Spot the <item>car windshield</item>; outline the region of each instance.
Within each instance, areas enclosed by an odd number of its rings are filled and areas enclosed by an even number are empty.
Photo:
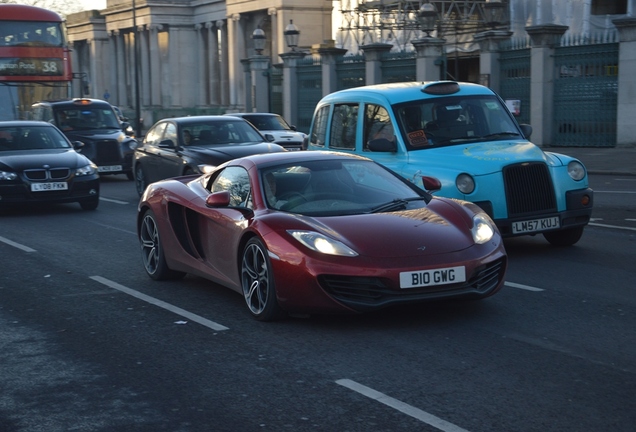
[[[79,106],[68,108],[60,109],[56,111],[56,125],[63,131],[101,129],[119,129],[120,125],[115,111],[110,107],[97,107]]]
[[[439,146],[453,145],[479,141],[502,139],[521,136],[517,126],[507,107],[495,96],[480,95],[478,96],[460,96],[419,100],[394,106],[394,112],[399,124],[400,131],[409,150],[415,150]]]
[[[55,128],[51,126],[13,126],[9,127],[0,127],[0,152],[5,151],[13,151],[51,149],[72,148],[65,137]]]
[[[250,115],[243,116],[243,118],[248,121],[258,129],[261,130],[267,130],[271,131],[276,130],[290,130],[289,126],[281,116]]]
[[[261,171],[261,178],[265,199],[269,207],[292,213],[315,216],[332,216],[396,211],[424,207],[430,199],[430,195],[414,186],[410,185],[376,163],[363,160],[351,160],[329,159],[327,160],[298,162],[266,169]]]
[[[182,125],[183,133],[188,133],[191,137],[191,141],[190,145],[204,146],[211,145],[263,142],[262,136],[248,123],[242,120],[233,120],[223,121],[218,120],[198,123],[189,123]]]

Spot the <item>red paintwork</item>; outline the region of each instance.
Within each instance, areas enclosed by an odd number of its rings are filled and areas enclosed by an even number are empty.
[[[468,280],[478,266],[502,259],[504,273],[507,261],[503,244],[498,232],[489,243],[481,245],[474,244],[470,231],[472,215],[480,209],[472,204],[443,198],[434,198],[426,208],[400,212],[328,217],[310,217],[268,209],[264,202],[256,167],[279,159],[322,157],[320,152],[305,152],[295,155],[290,152],[255,156],[233,160],[219,167],[239,164],[248,169],[253,193],[254,211],[205,206],[209,193],[204,187],[206,177],[185,177],[154,183],[146,191],[139,204],[139,222],[146,208],[151,208],[157,216],[167,262],[170,268],[204,277],[242,293],[239,277],[242,248],[246,237],[257,235],[269,249],[279,303],[285,310],[310,313],[321,312],[353,312],[328,295],[318,283],[317,277],[323,274],[347,276],[381,277],[388,281],[392,289],[399,290],[399,272],[464,265]],[[183,247],[171,225],[167,211],[169,203],[194,211],[201,215],[198,230],[204,256],[192,256]],[[360,253],[358,257],[348,257],[324,255],[308,249],[294,239],[286,231],[290,229],[311,230],[329,234]],[[487,295],[492,295],[500,289],[504,282],[503,273],[496,289]]]

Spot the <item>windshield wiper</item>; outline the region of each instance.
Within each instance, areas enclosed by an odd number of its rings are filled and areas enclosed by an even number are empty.
[[[486,139],[498,137],[518,136],[520,136],[520,134],[515,132],[497,132],[499,133],[494,133],[479,137],[481,139]]]
[[[426,197],[417,196],[419,197],[401,198],[395,199],[386,203],[381,204],[372,208],[368,213],[377,213],[382,212],[393,211],[406,208],[406,207],[409,202],[421,200],[426,200]]]

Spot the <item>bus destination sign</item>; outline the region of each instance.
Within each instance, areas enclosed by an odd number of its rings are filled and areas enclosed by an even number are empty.
[[[63,59],[47,58],[0,58],[0,76],[63,76],[64,72]]]

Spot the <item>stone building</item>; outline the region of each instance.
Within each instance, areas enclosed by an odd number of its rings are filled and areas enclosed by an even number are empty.
[[[106,9],[86,11],[67,15],[67,26],[76,80],[72,92],[73,96],[88,96],[107,99],[113,104],[122,107],[129,115],[136,107],[136,96],[140,101],[140,113],[144,130],[160,117],[244,110],[246,93],[242,60],[254,55],[253,33],[258,27],[264,31],[266,43],[263,53],[273,64],[280,63],[279,55],[288,50],[282,34],[291,21],[301,29],[299,47],[308,46],[315,42],[330,39],[332,32],[332,0],[108,0]]]

